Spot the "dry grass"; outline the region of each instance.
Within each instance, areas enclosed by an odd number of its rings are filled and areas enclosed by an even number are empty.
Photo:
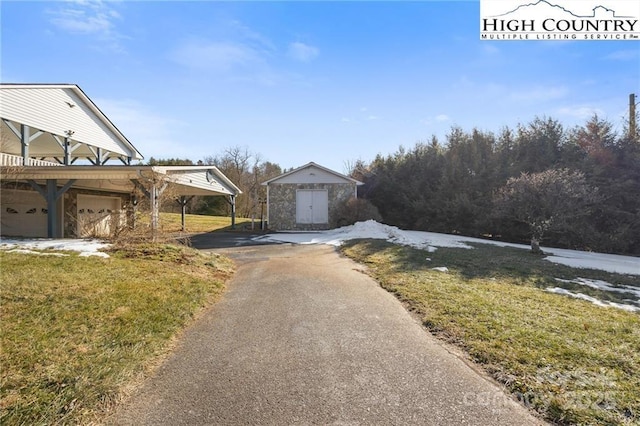
[[[190,234],[199,233],[204,233],[227,228],[230,229],[231,225],[231,217],[216,216],[196,215],[189,214],[185,216],[186,232]],[[181,232],[181,214],[177,213],[160,213],[160,225],[163,232],[170,233],[177,233]],[[244,226],[244,224],[250,223],[250,219],[242,218],[236,218],[236,226],[239,228]]]
[[[423,324],[437,336],[460,347],[525,404],[556,424],[640,424],[640,315],[612,308],[602,308],[588,302],[545,292],[543,288],[557,285],[555,278],[571,278],[580,277],[604,280],[613,284],[638,286],[637,278],[584,269],[579,270],[551,263],[522,250],[479,245],[473,250],[441,248],[431,253],[378,241],[363,241],[346,244],[343,249],[347,255],[369,266],[370,273],[386,289],[392,292],[422,318]],[[445,265],[450,270],[444,273],[431,268]]]
[[[72,254],[68,257],[39,256],[0,252],[2,267],[1,319],[2,325],[0,424],[69,424],[90,422],[111,406],[127,386],[140,379],[154,362],[168,350],[172,337],[222,292],[225,280],[232,274],[232,264],[224,258],[205,254],[180,246],[146,244],[121,247],[111,254],[111,258],[85,258]]]

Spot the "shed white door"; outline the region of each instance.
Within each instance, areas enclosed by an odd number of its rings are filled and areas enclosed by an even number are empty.
[[[323,224],[328,223],[328,190],[298,190],[296,194],[296,222],[303,224]]]
[[[121,210],[121,199],[117,197],[110,197],[86,195],[78,195],[77,206],[77,232],[79,237],[110,236],[111,233],[119,223]]]
[[[47,237],[47,204],[44,198],[38,193],[34,191],[12,190],[3,191],[1,219],[1,234],[7,236],[38,237]]]

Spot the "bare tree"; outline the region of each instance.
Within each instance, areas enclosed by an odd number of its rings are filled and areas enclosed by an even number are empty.
[[[215,156],[209,156],[204,159],[204,163],[216,166],[220,170],[244,192],[236,198],[236,210],[239,216],[244,217],[249,217],[256,216],[260,208],[260,204],[266,197],[266,190],[261,184],[265,181],[282,173],[281,168],[276,164],[268,162],[263,160],[260,154],[251,152],[247,147],[234,146],[225,149],[222,154]]]
[[[596,201],[597,191],[587,184],[584,175],[580,172],[572,172],[567,169],[552,169],[537,173],[530,174],[522,173],[518,178],[510,178],[504,186],[497,191],[494,201],[498,215],[504,218],[509,218],[525,223],[529,226],[531,235],[531,248],[533,253],[541,253],[540,242],[546,232],[580,216],[588,214],[588,207]]]

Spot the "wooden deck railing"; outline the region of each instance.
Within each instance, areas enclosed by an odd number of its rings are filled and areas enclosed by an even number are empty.
[[[24,164],[23,157],[4,153],[0,153],[0,166],[25,166]],[[33,159],[29,158],[27,166],[61,166],[63,165],[55,162]]]

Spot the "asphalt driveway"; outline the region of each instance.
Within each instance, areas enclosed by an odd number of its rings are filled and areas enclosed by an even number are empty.
[[[212,307],[183,335],[175,352],[110,420],[110,424],[143,425],[461,425],[534,425],[543,423],[530,415],[527,410],[504,395],[501,388],[461,360],[423,329],[396,299],[365,274],[360,266],[341,256],[331,246],[287,245],[252,246],[218,250],[234,258],[238,265],[238,270],[222,300]]]

